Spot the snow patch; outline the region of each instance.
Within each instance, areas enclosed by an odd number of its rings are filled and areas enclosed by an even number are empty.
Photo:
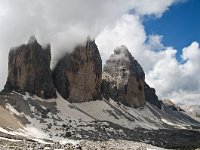
[[[18,112],[15,108],[8,103],[6,103],[6,107],[11,113],[12,114],[19,115],[17,116],[22,116],[22,114]]]
[[[28,100],[30,97],[31,99],[31,97],[27,91],[24,96],[23,94],[22,97],[23,95],[23,99]]]
[[[176,126],[176,125],[165,119],[161,119],[163,122],[167,124],[172,126]]]
[[[162,123],[163,121],[166,125],[167,124],[171,126],[178,127],[182,129],[187,129],[186,127],[187,125],[182,124],[184,125],[176,124],[175,124],[167,120],[162,118],[161,121],[162,119]]]
[[[12,132],[4,129],[5,128],[0,127],[0,132],[1,132],[11,135],[16,135]]]
[[[10,138],[0,137],[0,140],[4,140],[14,142],[18,142],[22,140],[8,139]]]

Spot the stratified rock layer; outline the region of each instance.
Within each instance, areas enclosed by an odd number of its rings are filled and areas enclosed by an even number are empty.
[[[105,66],[104,67],[102,88],[102,92],[105,98],[109,98],[109,97],[116,101],[120,102],[131,107],[140,107],[145,105],[145,92],[144,94],[145,75],[143,70],[139,63],[134,59],[128,50],[125,46],[122,46],[115,49],[114,52],[106,62]]]
[[[68,54],[67,54],[61,59],[59,61],[55,67],[53,72],[54,84],[61,96],[70,102],[75,103],[83,102],[87,102],[93,100],[99,99],[101,98],[101,94],[102,70],[102,61],[100,56],[99,51],[95,43],[95,41],[92,41],[88,40],[87,42],[76,47],[74,51],[72,53]]]
[[[12,49],[11,50],[9,54],[8,75],[7,81],[3,91],[7,92],[14,91],[22,93],[28,92],[31,94],[35,94],[42,98],[49,99],[47,98],[52,98],[56,97],[56,92],[54,87],[50,68],[51,54],[50,45],[48,45],[44,48],[42,48],[35,38],[36,37],[31,37],[29,40],[28,44],[24,44],[16,48]]]

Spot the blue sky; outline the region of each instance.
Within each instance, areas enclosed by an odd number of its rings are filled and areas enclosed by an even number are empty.
[[[165,12],[161,18],[157,19],[145,19],[144,23],[147,34],[156,34],[161,35],[163,36],[162,43],[166,46],[172,46],[176,49],[178,50],[177,57],[177,58],[180,62],[180,56],[182,53],[182,48],[183,48],[189,45],[194,41],[200,42],[200,0],[189,0],[183,3],[179,3],[175,5],[172,5],[169,10]]]

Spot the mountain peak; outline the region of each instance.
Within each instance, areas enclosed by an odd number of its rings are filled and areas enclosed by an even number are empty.
[[[49,44],[46,48],[42,48],[42,47],[37,41],[35,37],[36,36],[31,36],[28,42],[28,44],[24,44],[15,48],[11,50],[9,54],[8,69],[8,75],[6,84],[4,87],[4,91],[7,92],[14,91],[22,93],[29,92],[30,94],[34,94],[40,97],[45,99],[54,98],[56,97],[56,92],[54,87],[50,69],[51,53],[50,46]]]
[[[116,47],[114,50],[114,54],[118,55],[121,54],[130,54],[127,47],[124,45],[123,45]]]
[[[28,41],[28,44],[35,43],[37,42],[37,40],[35,36],[36,35],[32,35],[32,37],[31,35]]]
[[[105,67],[104,65],[103,81],[104,79],[103,84],[105,85],[104,89],[104,95],[107,97],[111,97],[111,98],[124,104],[133,107],[140,107],[145,105],[144,86],[144,78],[145,76],[142,68],[140,65],[133,57],[126,47],[122,45],[122,46],[118,47],[114,49],[114,52],[106,62]]]

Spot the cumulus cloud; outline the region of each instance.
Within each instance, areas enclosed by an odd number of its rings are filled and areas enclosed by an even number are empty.
[[[193,42],[190,46],[183,48],[182,59],[182,63],[180,63],[176,60],[175,53],[176,55],[176,50],[171,50],[171,52],[169,52],[170,50],[168,49],[164,51],[168,53],[168,57],[164,59],[158,60],[151,71],[148,72],[147,79],[151,84],[155,86],[160,97],[163,98],[169,98],[173,100],[178,103],[194,103],[200,105],[200,101],[199,103],[200,97],[200,79],[199,75],[200,71],[200,50],[199,43],[197,42]]]
[[[161,14],[171,5],[178,0],[167,0],[163,1],[157,0],[151,1],[151,5],[149,5],[150,1],[146,0],[127,0],[125,3],[124,0],[83,0],[85,1],[79,0],[64,1],[56,0],[29,0],[31,1],[23,0],[0,0],[0,47],[0,89],[2,89],[6,79],[7,73],[7,58],[10,47],[16,46],[20,44],[24,43],[28,40],[29,36],[34,34],[37,38],[40,43],[44,44],[50,42],[52,46],[52,50],[53,58],[55,59],[60,56],[63,52],[72,50],[75,45],[85,40],[88,35],[92,37],[96,37],[105,27],[115,25],[116,21],[131,10],[134,10],[135,13],[139,15],[152,15],[156,16]],[[146,5],[148,9],[145,9]]]
[[[168,10],[171,5],[182,0],[164,0],[166,1],[156,0],[151,1],[149,0],[126,0],[126,2],[123,0],[75,0],[71,1],[49,0],[14,0],[0,0],[0,72],[0,89],[2,89],[6,80],[7,72],[7,58],[10,48],[26,42],[30,35],[35,35],[40,43],[44,44],[50,42],[52,46],[52,54],[54,60],[67,51],[71,51],[76,44],[84,41],[88,36],[95,37],[104,63],[113,51],[114,48],[120,45],[126,45],[136,59],[138,59],[146,73],[146,80],[150,85],[155,87],[160,98],[170,98],[177,102],[192,102],[197,103],[200,97],[199,93],[200,89],[199,85],[200,81],[198,74],[200,73],[199,66],[200,51],[198,42],[193,42],[190,46],[183,48],[182,61],[180,64],[175,57],[177,50],[171,47],[167,47],[162,44],[162,35],[147,35],[143,25],[143,16],[153,16],[158,18],[161,17],[164,12]]]
[[[163,13],[167,10],[168,10],[168,7],[171,6],[172,3],[178,2],[178,0],[168,0],[164,1],[156,0],[152,1],[148,0],[137,1],[139,0],[133,0],[134,6],[134,12],[135,10],[138,14],[143,15],[151,15],[153,14],[157,16],[155,17],[161,17]]]
[[[160,35],[149,35],[147,40],[147,44],[149,47],[149,49],[151,49],[155,51],[159,51],[165,49],[164,45],[162,43],[162,36]]]
[[[146,35],[143,27],[141,23],[140,18],[138,15],[125,15],[121,18],[119,19],[114,27],[110,27],[106,28],[97,36],[96,41],[97,44],[100,50],[103,59],[103,63],[113,52],[113,49],[118,46],[121,45],[125,45],[134,56],[138,56],[140,54],[138,53],[143,53],[144,49],[143,47]],[[137,49],[138,51],[134,50]]]
[[[165,52],[163,51],[165,47],[162,45],[161,40],[161,36],[157,35],[153,35],[147,36],[145,32],[144,27],[142,23],[141,18],[139,15],[132,15],[128,14],[123,16],[119,19],[114,27],[110,27],[106,28],[97,36],[96,41],[97,44],[100,50],[100,52],[103,58],[103,63],[106,61],[113,52],[114,48],[120,45],[125,45],[136,59],[140,62],[146,72],[147,72],[152,69],[152,68],[157,61],[158,60],[165,57]],[[155,51],[155,47],[160,50],[159,52]]]
[[[177,50],[172,47],[167,47],[162,44],[162,36],[158,35],[146,35],[142,22],[139,16],[135,15],[124,15],[117,23],[115,27],[105,29],[97,38],[96,41],[99,47],[101,54],[105,60],[104,61],[108,58],[114,48],[119,45],[126,45],[129,50],[132,54],[139,62],[143,67],[145,71],[146,75],[146,82],[155,88],[160,99],[170,99],[177,103],[181,103],[200,104],[199,100],[200,98],[200,79],[199,75],[200,71],[200,50],[198,42],[194,42],[187,47],[183,48],[182,59],[180,63],[176,58]]]

